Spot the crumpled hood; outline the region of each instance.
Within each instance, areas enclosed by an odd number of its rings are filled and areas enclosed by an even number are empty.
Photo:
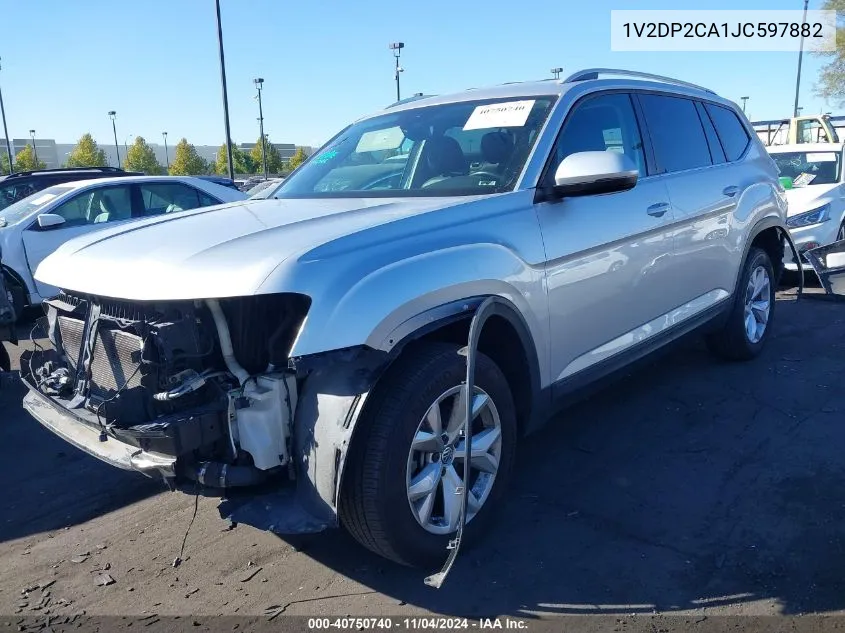
[[[831,184],[810,185],[803,187],[794,188],[786,190],[786,194],[788,203],[788,217],[794,216],[822,206],[830,201],[834,193],[832,190],[836,189],[839,185],[835,183]]]
[[[41,282],[64,289],[101,296],[137,300],[164,300],[243,296],[257,293],[268,276],[285,261],[338,238],[399,219],[445,207],[468,198],[438,198],[302,199],[264,200],[222,205],[162,216],[90,233],[65,243],[39,265],[34,277]]]

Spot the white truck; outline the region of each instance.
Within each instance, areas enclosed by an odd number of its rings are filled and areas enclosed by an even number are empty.
[[[780,119],[752,122],[752,126],[765,146],[781,145],[803,143],[839,143],[845,133],[845,116],[831,116],[827,114],[816,114]]]

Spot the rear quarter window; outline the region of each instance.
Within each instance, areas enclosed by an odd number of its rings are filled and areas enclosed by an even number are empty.
[[[735,112],[728,108],[708,103],[705,108],[713,123],[728,161],[736,161],[745,153],[750,141],[750,137],[746,129]]]

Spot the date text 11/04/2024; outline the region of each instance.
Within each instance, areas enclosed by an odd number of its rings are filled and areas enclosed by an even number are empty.
[[[450,631],[478,629],[485,630],[489,629],[496,630],[526,630],[528,626],[527,622],[523,620],[510,618],[482,618],[476,621],[465,618],[443,617],[423,617],[348,617],[336,618],[324,617],[308,618],[307,627],[308,631],[329,630],[394,630],[401,631],[424,630],[443,630]]]
[[[676,37],[691,38],[751,38],[800,37],[823,38],[823,23],[769,22],[724,23],[686,22],[625,22],[623,26],[626,38],[672,38]]]

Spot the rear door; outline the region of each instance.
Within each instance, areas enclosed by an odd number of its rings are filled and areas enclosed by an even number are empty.
[[[146,217],[187,210],[218,203],[219,201],[205,203],[209,196],[184,183],[176,182],[151,182],[139,184],[141,199],[140,215]]]
[[[83,191],[54,207],[48,208],[43,212],[61,216],[66,221],[62,224],[42,230],[36,221],[23,232],[23,240],[28,264],[33,277],[39,264],[63,243],[77,236],[110,226],[116,223],[130,220],[133,215],[133,184],[121,184],[112,186],[99,187]],[[38,293],[43,297],[49,297],[57,293],[58,289],[40,282],[36,278],[35,282]]]
[[[727,156],[711,118],[707,112],[708,104],[702,104],[693,99],[675,95],[641,94],[639,98],[654,149],[656,163],[666,185],[674,212],[675,273],[666,289],[678,310],[676,320],[683,320],[725,299],[731,293],[735,275],[735,257],[731,254],[730,241],[737,238],[733,233],[733,215],[737,203],[749,183],[735,161],[745,152],[750,137],[731,111],[719,106],[719,121],[726,115],[732,117],[743,131],[744,142],[740,147],[730,146],[732,160]]]

